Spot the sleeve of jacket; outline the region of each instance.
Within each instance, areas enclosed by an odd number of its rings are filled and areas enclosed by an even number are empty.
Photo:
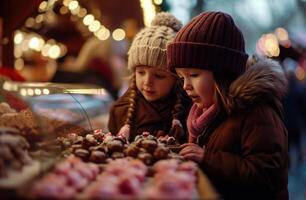
[[[283,177],[279,176],[280,172],[287,166],[287,133],[279,116],[270,108],[266,107],[255,109],[247,115],[241,126],[241,139],[240,143],[241,147],[241,154],[233,154],[232,152],[218,151],[212,151],[209,149],[205,149],[205,154],[202,163],[200,164],[205,173],[209,174],[214,177],[214,179],[225,184],[240,184],[246,187],[259,187],[273,190],[274,184],[279,180],[280,182]]]
[[[117,134],[118,130],[117,120],[116,120],[117,118],[115,114],[115,110],[116,110],[114,106],[115,105],[113,105],[110,110],[109,114],[108,127],[109,131],[113,134]]]

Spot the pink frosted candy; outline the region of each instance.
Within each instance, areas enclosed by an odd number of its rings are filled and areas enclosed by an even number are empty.
[[[89,168],[87,164],[78,164],[80,165],[76,165],[74,169],[80,173],[80,175],[88,180],[94,180],[96,176],[96,174],[90,167]]]
[[[66,174],[71,170],[72,166],[70,162],[62,162],[58,164],[55,166],[54,172],[58,174]]]
[[[96,164],[92,163],[88,163],[85,165],[89,168],[87,169],[90,169],[93,174],[94,177],[96,177],[100,172],[99,166]]]
[[[190,173],[194,175],[195,175],[198,169],[198,167],[196,163],[192,161],[189,161],[181,163],[178,167],[178,170],[183,171],[189,172]]]
[[[73,185],[77,182],[79,182],[82,178],[83,180],[83,178],[78,171],[74,170],[71,170],[71,172],[70,170],[68,174],[67,172],[67,177],[68,183],[69,185]]]
[[[169,159],[171,160],[161,160],[157,162],[154,164],[153,169],[157,172],[171,171],[175,171],[178,167],[179,163],[179,161],[174,159]]]
[[[88,197],[90,198],[97,199],[112,199],[117,195],[119,194],[118,188],[114,185],[110,184],[106,184],[104,185],[96,185],[89,189],[88,193]]]
[[[49,174],[45,176],[37,182],[43,182],[49,184],[62,185],[66,185],[67,181],[68,181],[66,176],[63,176],[52,173]]]
[[[73,182],[72,185],[72,187],[76,189],[77,191],[81,191],[88,185],[89,181],[85,178],[81,177],[83,178],[80,178],[77,182]]]
[[[135,177],[131,177],[127,175],[123,177],[121,177],[119,178],[118,187],[120,193],[124,195],[137,195],[139,194],[141,189],[141,185],[139,181]]]
[[[49,175],[38,181],[36,182],[33,187],[32,193],[33,193],[35,197],[56,198],[61,194],[63,193],[63,188],[65,188],[65,182],[63,182],[61,178],[54,175]]]
[[[66,186],[63,191],[59,194],[59,199],[73,199],[75,197],[76,193],[76,192],[75,188],[69,187]]]

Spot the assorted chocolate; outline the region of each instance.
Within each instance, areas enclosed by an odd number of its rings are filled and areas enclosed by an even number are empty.
[[[80,136],[74,133],[69,134],[65,137],[60,137],[56,139],[60,142],[64,148],[69,149],[75,156],[80,157],[83,161],[87,161],[102,164],[100,163],[105,163],[111,159],[116,159],[126,157],[132,157],[137,158],[145,163],[145,164],[150,165],[154,164],[155,162],[159,160],[171,158],[175,156],[169,149],[165,143],[166,140],[160,140],[154,136],[149,134],[146,132],[136,137],[134,142],[128,143],[120,137],[113,136],[111,133],[105,133],[101,130],[96,130],[91,134],[87,134],[84,136]],[[167,140],[172,140],[169,136]]]

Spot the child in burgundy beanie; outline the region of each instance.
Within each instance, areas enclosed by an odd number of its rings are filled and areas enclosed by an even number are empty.
[[[248,61],[248,56],[246,52],[243,34],[237,26],[230,15],[220,12],[204,12],[194,18],[178,32],[173,41],[167,46],[168,56],[168,66],[171,71],[176,72],[183,81],[184,89],[194,102],[189,114],[187,124],[189,135],[189,143],[183,144],[180,153],[184,158],[196,161],[211,180],[223,199],[288,199],[288,192],[287,188],[288,180],[287,132],[283,123],[282,102],[287,90],[287,80],[280,65],[276,62],[266,58],[251,57]]]

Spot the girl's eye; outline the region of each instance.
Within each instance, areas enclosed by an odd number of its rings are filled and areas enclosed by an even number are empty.
[[[138,74],[143,75],[146,73],[143,71],[137,71]]]
[[[191,73],[190,76],[191,77],[196,77],[200,74],[195,73]]]
[[[167,76],[159,74],[155,74],[155,77],[159,79],[163,79]]]

